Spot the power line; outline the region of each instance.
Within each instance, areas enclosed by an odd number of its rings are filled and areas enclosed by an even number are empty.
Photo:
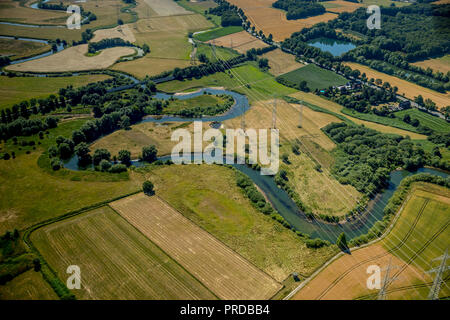
[[[441,260],[441,263],[439,267],[427,271],[427,273],[436,273],[432,286],[429,293],[428,298],[430,300],[438,300],[439,298],[439,294],[443,280],[442,280],[444,272],[449,269],[450,269],[446,264],[446,262],[448,258],[448,247],[445,251],[444,255],[441,256],[433,260],[433,261],[437,260]]]
[[[391,265],[392,259],[392,257],[390,257],[389,263],[387,268],[386,269],[386,273],[380,290],[378,294],[378,300],[386,300],[386,293],[388,285],[393,281],[397,280],[398,278],[394,276],[395,277],[390,277],[390,273],[391,269],[396,268]]]

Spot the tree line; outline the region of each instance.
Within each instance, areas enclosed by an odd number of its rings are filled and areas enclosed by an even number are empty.
[[[287,11],[286,16],[288,20],[293,20],[305,18],[318,15],[325,13],[326,10],[324,6],[318,3],[312,2],[308,0],[278,0],[271,5],[275,8],[280,9]]]

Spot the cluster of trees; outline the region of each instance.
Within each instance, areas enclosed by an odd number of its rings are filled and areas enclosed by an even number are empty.
[[[310,28],[306,28],[294,34],[283,42],[281,47],[294,53],[314,60],[323,66],[330,67],[334,61],[344,60],[353,61],[367,65],[379,71],[396,76],[443,93],[450,88],[449,80],[450,74],[438,71],[433,73],[430,68],[424,69],[409,63],[417,60],[432,57],[440,56],[450,51],[450,41],[446,35],[450,32],[450,5],[442,5],[424,4],[418,3],[410,6],[398,8],[388,8],[382,7],[383,28],[369,30],[366,25],[367,14],[363,7],[351,13],[341,13],[338,18],[325,23],[318,24]],[[317,51],[305,42],[319,37],[324,37],[349,41],[359,44],[358,47],[346,53],[341,57],[333,57],[330,53]],[[342,33],[336,33],[336,29],[363,34],[360,40],[351,39]]]
[[[325,13],[326,10],[324,6],[318,3],[315,3],[308,0],[278,0],[271,5],[275,8],[280,9],[287,11],[286,16],[288,20],[302,19],[307,17],[319,15]]]
[[[427,137],[427,139],[437,145],[443,144],[446,148],[450,147],[450,133],[433,133]]]
[[[57,127],[58,118],[49,116],[44,119],[25,119],[21,117],[14,121],[6,124],[0,124],[0,139],[5,141],[11,138],[18,136],[28,136],[53,128]]]
[[[1,56],[0,59],[0,67],[2,67],[10,64],[10,62],[11,62],[9,57],[5,56]]]
[[[399,136],[387,135],[365,127],[352,125],[345,123],[332,123],[323,128],[324,131],[338,146],[335,152],[336,160],[332,168],[332,172],[342,184],[351,184],[359,191],[371,197],[386,186],[391,171],[397,168],[402,167],[407,170],[414,170],[422,166],[427,163],[428,158],[423,148],[415,144],[409,139]]]
[[[52,10],[57,10],[66,11],[68,7],[69,6],[65,5],[61,2],[59,4],[47,3],[42,1],[38,3],[38,7],[39,9]],[[80,7],[80,14],[85,17],[82,22],[82,23],[86,24],[97,19],[96,15],[93,13],[89,11],[84,11],[83,7]]]
[[[90,53],[94,53],[97,51],[108,48],[120,46],[134,46],[131,42],[123,40],[122,38],[113,38],[109,39],[103,39],[100,41],[92,43],[89,43],[88,48],[88,52]]]
[[[218,6],[214,8],[210,8],[209,11],[210,14],[216,15],[221,17],[221,24],[223,27],[230,26],[241,26],[242,24],[241,18],[240,18],[238,13],[238,9],[236,6],[232,5],[225,1],[217,1],[218,5]]]
[[[368,113],[372,111],[372,106],[378,106],[376,105],[397,101],[396,94],[395,90],[387,89],[380,89],[374,88],[367,86],[363,86],[362,90],[358,93],[354,94],[340,94],[339,96],[335,90],[329,91],[332,97],[332,100],[346,107],[346,108],[353,109],[359,112]],[[378,114],[377,109],[373,109],[374,113]]]
[[[201,117],[204,115],[209,115],[211,116],[223,113],[230,109],[234,102],[234,100],[227,99],[224,103],[211,106],[197,106],[193,108],[185,109],[180,110],[171,112],[172,115],[177,115],[182,117],[197,118]],[[164,111],[161,113],[165,113]]]
[[[237,186],[241,188],[253,204],[258,208],[265,214],[272,214],[273,210],[270,204],[265,199],[263,195],[258,191],[254,185],[252,180],[247,176],[243,174],[239,173],[236,182]]]
[[[216,62],[211,62],[197,66],[190,66],[182,69],[178,68],[175,68],[172,73],[173,77],[178,80],[193,78],[201,78],[201,77],[219,72],[223,72],[236,66],[246,61],[247,57],[244,55],[239,55],[239,56],[229,59],[225,61],[220,60]]]
[[[83,38],[79,41],[72,40],[72,45],[75,46],[81,44],[85,44],[94,37],[94,34],[91,29],[86,29],[86,30],[82,32],[81,37]]]

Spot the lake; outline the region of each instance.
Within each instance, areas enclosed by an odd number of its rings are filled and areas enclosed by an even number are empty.
[[[322,38],[319,38],[308,41],[308,44],[312,46],[320,49],[327,52],[331,53],[334,57],[340,56],[345,53],[355,48],[357,46],[350,42],[328,38],[320,37]]]

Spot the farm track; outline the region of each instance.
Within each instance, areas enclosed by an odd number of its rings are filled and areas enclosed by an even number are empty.
[[[400,242],[400,243],[395,246],[387,251],[387,252],[362,261],[354,265],[348,269],[332,282],[319,296],[314,299],[316,300],[320,300],[334,287],[346,276],[352,271],[362,265],[366,263],[383,257],[400,249],[403,245],[408,239],[414,230],[424,211],[426,206],[429,202],[429,199],[426,199],[414,221],[412,225],[405,236]]]
[[[447,228],[450,223],[450,220],[448,220],[445,225],[440,228],[431,238],[427,240],[423,246],[417,251],[413,254],[413,255],[401,268],[393,277],[393,279],[403,272],[426,248]],[[391,284],[393,280],[387,284],[387,285]]]

